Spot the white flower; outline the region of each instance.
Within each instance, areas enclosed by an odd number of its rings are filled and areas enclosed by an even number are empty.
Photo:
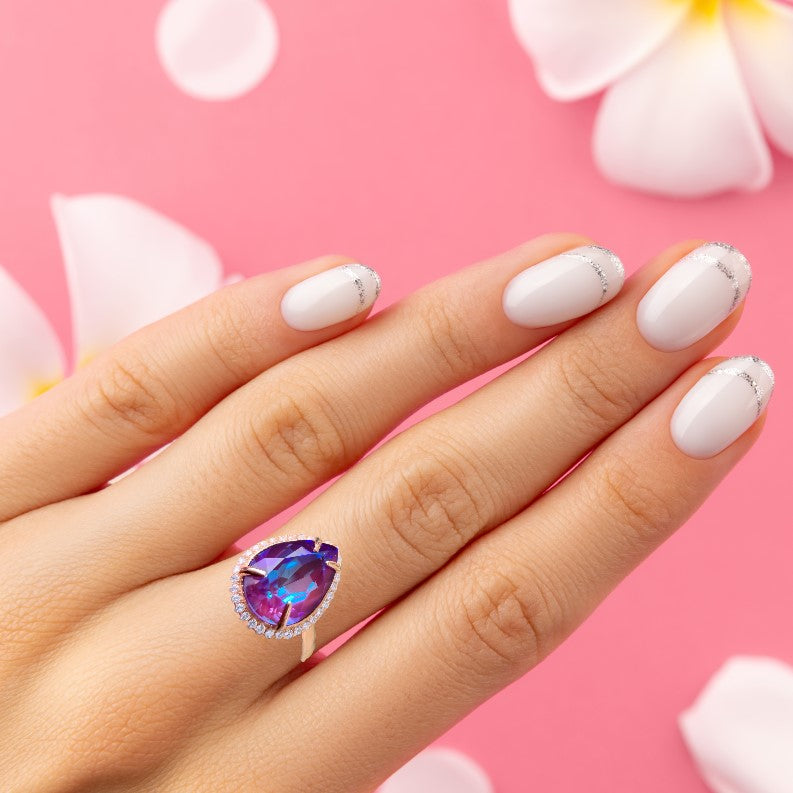
[[[595,159],[603,173],[617,183],[673,196],[699,196],[736,188],[755,190],[766,186],[772,175],[771,156],[760,125],[774,144],[793,157],[793,8],[780,0],[509,0],[512,22],[518,38],[535,61],[539,81],[548,95],[560,100],[574,100],[607,89],[597,116],[593,145]]]
[[[111,195],[87,195],[70,198],[55,196],[52,203],[65,264],[72,309],[74,352],[71,358],[78,365],[95,356],[131,332],[194,301],[217,289],[223,280],[220,260],[211,246],[181,226],[153,210],[127,198]],[[68,372],[67,358],[56,334],[42,311],[17,283],[0,266],[0,416],[9,413],[62,379]]]
[[[272,68],[278,51],[278,30],[275,18],[268,5],[261,0],[169,0],[164,6],[158,19],[156,33],[156,46],[163,68],[177,87],[194,98],[210,101],[228,100],[242,96],[259,84]]]
[[[444,748],[429,748],[417,755],[384,783],[377,793],[493,793],[493,786],[485,772],[469,757],[455,750]]]
[[[717,793],[791,793],[793,789],[793,667],[773,658],[737,656],[728,660],[709,682],[694,704],[679,719],[684,739],[710,789]]]

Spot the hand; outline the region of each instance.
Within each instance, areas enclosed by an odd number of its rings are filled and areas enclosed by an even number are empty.
[[[626,574],[687,519],[757,438],[771,387],[770,370],[754,358],[730,363],[725,374],[705,375],[718,361],[701,361],[737,324],[749,276],[737,251],[712,245],[661,276],[696,244],[678,244],[623,285],[617,262],[600,248],[556,260],[510,282],[519,272],[588,241],[555,234],[443,279],[363,323],[375,295],[376,277],[360,266],[333,271],[343,260],[325,259],[244,281],[139,332],[0,424],[0,790],[16,793],[83,791],[238,791],[350,793],[371,790],[411,756],[494,693],[533,667],[566,637]],[[317,536],[342,548],[344,572],[334,601],[315,627],[321,646],[382,609],[381,614],[326,659],[299,664],[300,640],[269,640],[245,628],[229,601],[229,544],[341,472],[343,476],[277,532]],[[459,402],[408,428],[361,460],[361,456],[412,413],[435,397],[555,337],[551,343]],[[176,438],[162,453],[108,487],[104,484]],[[289,287],[327,269],[332,272],[288,292]]]

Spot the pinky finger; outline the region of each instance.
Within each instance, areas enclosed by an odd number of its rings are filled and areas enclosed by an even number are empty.
[[[531,668],[558,645],[634,567],[686,521],[757,439],[763,422],[757,420],[767,404],[774,381],[770,369],[756,358],[699,364],[604,443],[577,469],[529,508],[478,541],[418,590],[377,619],[316,669],[291,684],[289,696],[272,700],[251,711],[248,718],[279,724],[281,734],[293,734],[296,749],[307,712],[317,733],[329,736],[324,743],[312,747],[312,766],[334,777],[324,790],[351,793],[370,789],[478,705]],[[250,741],[266,734],[249,723],[239,725]],[[281,758],[283,769],[300,766],[297,758]],[[293,789],[285,778],[283,789]]]

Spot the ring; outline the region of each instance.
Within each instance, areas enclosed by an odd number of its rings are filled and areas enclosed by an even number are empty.
[[[316,645],[315,624],[327,608],[335,593],[340,578],[341,556],[338,548],[316,537],[299,536],[295,537],[273,537],[258,543],[239,556],[231,577],[231,599],[238,616],[250,629],[267,638],[290,638],[302,635],[301,663],[313,655]]]

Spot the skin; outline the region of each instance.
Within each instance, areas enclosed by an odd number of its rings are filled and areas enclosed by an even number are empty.
[[[291,284],[346,260],[332,256],[238,283],[134,335],[0,424],[0,791],[238,791],[260,779],[263,790],[296,793],[320,788],[326,793],[368,791],[488,697],[531,669],[575,629],[619,581],[690,516],[757,438],[762,420],[722,453],[708,460],[689,459],[673,445],[668,420],[687,389],[715,362],[701,360],[727,337],[739,319],[739,310],[703,340],[680,352],[658,353],[641,338],[635,324],[636,303],[665,270],[698,243],[686,241],[664,252],[631,279],[613,302],[573,324],[531,331],[511,324],[501,310],[501,292],[512,276],[533,263],[589,241],[574,235],[549,235],[430,285],[368,321],[362,316],[325,330],[305,333],[288,329],[279,312],[280,298]],[[268,641],[245,629],[233,613],[227,594],[233,541],[343,471],[344,475],[280,529],[279,534],[317,534],[343,548],[345,574],[333,604],[316,626],[320,647],[378,611],[380,615],[328,658],[299,665],[300,641]],[[555,340],[458,403],[408,428],[361,460],[367,451],[424,403],[498,365],[516,358],[555,336]],[[107,481],[176,438],[162,453],[109,487]]]

